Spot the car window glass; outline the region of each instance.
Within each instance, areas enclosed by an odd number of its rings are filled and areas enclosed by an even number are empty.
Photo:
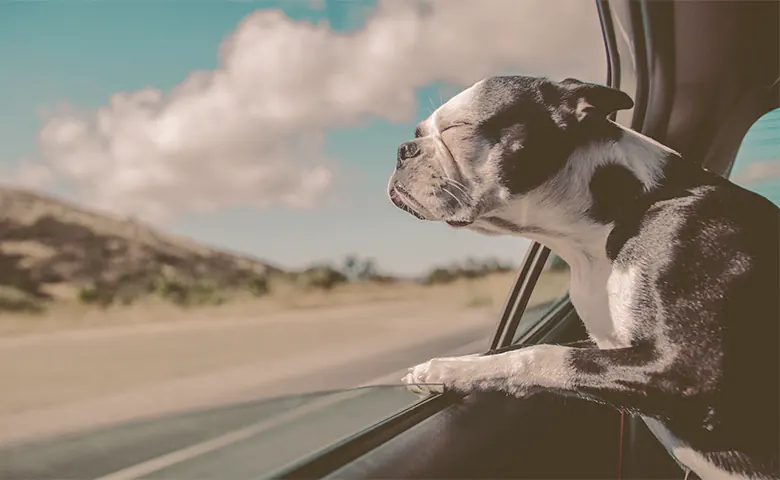
[[[538,279],[514,336],[513,342],[517,341],[532,329],[550,310],[556,304],[567,295],[569,286],[569,266],[556,254],[550,253],[544,269]]]
[[[730,175],[732,181],[765,197],[777,205],[780,205],[780,108],[779,108],[765,114],[752,125],[743,139]]]

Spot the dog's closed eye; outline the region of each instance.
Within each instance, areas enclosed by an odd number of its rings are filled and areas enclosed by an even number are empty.
[[[453,128],[465,126],[469,126],[472,124],[462,122],[460,123],[451,124],[440,131],[440,133],[444,133],[444,132],[449,130]]]

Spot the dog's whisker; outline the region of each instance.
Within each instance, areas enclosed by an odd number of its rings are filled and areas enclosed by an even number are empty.
[[[445,179],[447,185],[454,187],[458,191],[459,191],[470,203],[472,199],[465,186],[461,183],[448,178]]]
[[[442,188],[444,189],[449,186],[450,187],[454,188],[456,193],[458,193],[468,201],[470,202],[471,200],[470,196],[465,192],[459,189],[453,185],[446,185]],[[452,190],[447,190],[450,191]]]
[[[465,206],[464,202],[448,189],[447,190],[447,185],[443,185],[441,190],[446,193],[450,196],[457,202],[460,207],[465,207]]]
[[[449,177],[445,178],[449,184],[450,183],[457,187],[461,189],[465,192],[466,190],[466,186],[462,183],[456,180]]]

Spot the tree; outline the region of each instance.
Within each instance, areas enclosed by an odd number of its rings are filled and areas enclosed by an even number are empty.
[[[347,255],[344,260],[341,271],[347,278],[351,282],[369,280],[377,276],[378,276],[378,270],[374,259],[361,259],[355,255]]]
[[[350,282],[356,281],[358,277],[360,260],[356,255],[347,255],[343,262],[342,270],[343,274],[347,277]]]
[[[358,280],[369,280],[379,275],[378,274],[376,264],[374,259],[365,259],[359,267]]]

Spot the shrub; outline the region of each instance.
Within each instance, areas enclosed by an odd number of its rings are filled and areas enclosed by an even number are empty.
[[[0,285],[0,312],[5,311],[9,311],[29,313],[40,313],[45,310],[46,302],[43,298],[39,298],[35,296],[14,287],[10,287],[6,285]]]
[[[175,277],[164,277],[157,278],[155,292],[162,298],[180,306],[205,305],[218,305],[224,303],[224,297],[220,294],[218,286],[215,282],[208,280],[201,280],[191,283],[187,283]]]
[[[469,258],[465,260],[462,264],[455,264],[449,267],[437,267],[432,270],[422,279],[422,284],[427,285],[442,284],[449,283],[461,278],[468,279],[475,279],[487,276],[494,273],[500,273],[512,270],[512,267],[502,264],[496,259],[491,258],[481,261]]]
[[[316,266],[308,269],[298,275],[297,281],[298,285],[304,288],[311,288],[328,290],[340,284],[346,283],[348,280],[344,274],[329,266],[326,265],[322,266]]]
[[[155,283],[155,292],[162,298],[178,305],[186,305],[188,298],[188,288],[182,281],[175,277],[162,276],[158,278]]]
[[[422,283],[425,285],[438,285],[450,283],[454,281],[458,278],[457,272],[452,269],[443,268],[435,268],[432,270],[423,278]]]
[[[249,292],[253,295],[257,297],[263,296],[269,293],[270,289],[269,281],[267,276],[261,275],[254,275],[246,280],[246,287]]]
[[[186,304],[191,305],[218,305],[224,303],[224,297],[219,292],[218,286],[214,282],[206,280],[200,280],[191,285],[186,294]]]
[[[104,306],[110,305],[113,301],[113,294],[108,289],[97,284],[89,284],[81,287],[78,292],[78,298],[80,302],[87,304],[94,304]]]

